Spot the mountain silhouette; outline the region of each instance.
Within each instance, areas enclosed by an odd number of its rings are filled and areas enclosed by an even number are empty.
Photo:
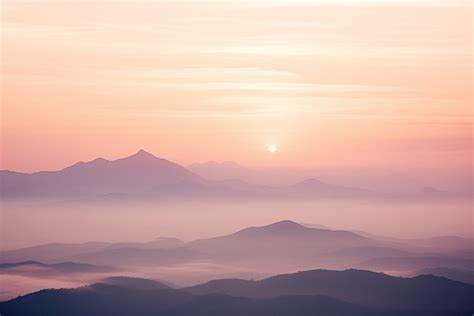
[[[318,237],[333,237],[346,238],[344,237],[359,239],[361,240],[366,238],[350,232],[341,230],[337,231],[333,230],[317,228],[310,228],[289,220],[284,220],[264,226],[258,227],[249,227],[233,234],[230,236],[237,237],[245,237],[250,238],[270,236],[286,236],[290,235],[305,236],[313,236],[318,235]]]
[[[35,246],[0,252],[0,263],[28,261],[29,260],[35,260],[47,263],[54,263],[60,261],[69,261],[78,258],[90,256],[94,256],[94,254],[102,255],[108,253],[117,256],[121,251],[125,257],[125,253],[131,249],[136,249],[137,252],[144,250],[142,253],[146,253],[146,250],[172,249],[182,247],[184,242],[175,238],[170,238],[160,237],[151,241],[142,243],[138,242],[119,242],[115,243],[99,242],[89,242],[76,244],[72,243],[53,243]],[[116,250],[121,248],[123,251]],[[111,263],[116,265],[116,262]]]
[[[177,248],[183,246],[184,242],[182,240],[175,238],[164,237],[160,237],[151,241],[142,243],[140,242],[122,242],[112,243],[103,250],[115,249],[120,248],[131,248],[150,249],[157,248],[164,249],[168,249]]]
[[[141,290],[109,285],[102,283],[97,283],[85,288],[53,290],[44,290],[9,301],[0,304],[0,312],[6,316],[27,315],[60,316],[66,315],[73,316],[85,315],[94,316],[121,316],[138,315],[177,316],[239,316],[243,315],[258,316],[311,316],[317,310],[319,315],[324,316],[347,315],[360,316],[391,315],[381,312],[377,312],[331,298],[318,296],[312,297],[287,297],[259,300],[221,295],[194,296],[182,291],[169,289],[151,290]],[[412,316],[416,314],[404,314]]]
[[[74,262],[101,266],[129,268],[189,264],[205,261],[209,263],[225,266],[237,264],[249,271],[272,273],[318,268],[337,269],[357,268],[378,271],[398,271],[404,275],[412,275],[416,271],[441,267],[460,270],[470,270],[474,262],[466,247],[470,240],[453,237],[444,237],[405,241],[377,240],[377,236],[369,235],[363,236],[357,233],[341,230],[308,227],[289,220],[284,220],[263,226],[249,227],[227,235],[185,242],[178,239],[161,237],[148,242],[90,242],[79,244],[54,243],[0,252],[0,263],[14,263],[26,261],[37,261],[47,264],[66,262]],[[239,276],[252,276],[250,272]],[[456,250],[456,256],[451,249]]]
[[[315,265],[322,259],[321,255],[329,251],[335,251],[342,248],[374,245],[378,242],[347,231],[336,231],[323,229],[309,228],[288,220],[287,220],[260,227],[249,227],[229,235],[193,241],[185,245],[190,249],[207,254],[214,259],[261,264],[265,265],[271,262],[273,267],[278,266],[287,267],[304,266],[308,264]]]
[[[29,260],[39,261],[46,263],[55,263],[59,261],[66,261],[72,257],[83,253],[94,252],[104,249],[112,244],[104,242],[86,242],[84,243],[52,243],[41,245],[5,251],[0,251],[0,262],[5,263],[12,262],[31,261]]]
[[[81,202],[88,201],[113,202],[125,199],[166,199],[199,198],[239,199],[243,198],[280,200],[285,199],[358,199],[389,199],[446,198],[463,197],[458,194],[443,194],[438,190],[430,190],[430,195],[423,191],[407,194],[391,194],[326,183],[314,178],[304,180],[293,185],[271,186],[249,183],[243,180],[248,170],[233,162],[216,163],[212,162],[201,165],[190,165],[191,170],[197,170],[197,174],[173,162],[157,157],[147,151],[141,150],[130,156],[115,160],[99,158],[89,162],[80,162],[58,171],[42,171],[30,174],[4,170],[0,171],[0,196],[4,199],[61,199]],[[216,167],[231,171],[233,178],[212,177],[212,171],[206,172],[208,168],[214,171]],[[209,173],[209,178],[200,177]]]
[[[196,240],[186,243],[174,238],[159,238],[150,242],[140,243],[136,242],[108,243],[92,242],[81,244],[49,244],[1,252],[0,262],[16,262],[28,260],[35,260],[50,263],[61,261],[71,261],[99,265],[118,265],[123,266],[173,264],[205,259],[214,261],[233,260],[250,263],[265,264],[272,260],[277,260],[276,265],[282,265],[286,267],[305,266],[300,264],[306,263],[314,266],[326,253],[352,247],[377,245],[377,241],[346,231],[309,228],[292,221],[286,220],[264,226],[246,228],[229,235],[212,238]]]
[[[99,265],[141,266],[155,266],[185,263],[200,259],[206,258],[205,255],[190,249],[184,247],[174,248],[138,248],[131,247],[127,248],[117,248],[107,249],[96,252],[84,253],[71,258],[75,261]]]
[[[99,158],[89,162],[80,162],[59,171],[46,171],[30,174],[25,174],[8,171],[0,171],[2,185],[1,194],[6,197],[20,197],[24,196],[45,198],[69,196],[73,197],[106,195],[115,193],[128,194],[150,193],[164,191],[172,195],[177,188],[183,187],[185,183],[199,183],[202,179],[183,167],[164,159],[159,158],[141,149],[135,154],[125,158],[111,161]]]
[[[347,231],[309,228],[292,221],[285,220],[260,227],[249,227],[228,235],[217,237],[197,240],[185,243],[177,239],[171,238],[160,238],[145,243],[131,242],[111,243],[91,242],[80,244],[67,244],[55,243],[1,252],[0,263],[17,262],[33,260],[49,263],[68,261],[105,266],[134,267],[147,267],[191,263],[204,260],[218,264],[238,263],[258,271],[264,271],[265,267],[271,264],[274,272],[311,268],[316,266],[344,268],[351,267],[351,262],[357,263],[374,257],[368,256],[363,256],[357,261],[350,261],[338,255],[337,251],[354,247],[377,247],[379,242]],[[342,258],[345,262],[345,266],[334,265]]]
[[[467,284],[429,275],[410,278],[401,278],[373,272],[360,270],[331,271],[327,270],[312,270],[290,274],[274,276],[260,281],[249,281],[237,279],[228,279],[211,281],[206,283],[185,289],[186,291],[195,295],[203,295],[217,293],[240,297],[257,298],[265,298],[294,295],[324,295],[356,304],[381,308],[385,308],[442,310],[469,309],[474,307],[472,299],[474,292],[474,286]]]
[[[128,277],[124,276],[116,276],[114,277],[110,277],[100,280],[99,284],[100,283],[114,286],[125,287],[130,289],[145,290],[149,290],[166,289],[170,287],[162,282],[160,282],[153,280],[141,278]]]
[[[413,276],[425,274],[429,274],[437,276],[444,277],[449,279],[466,283],[472,284],[474,285],[474,269],[464,269],[466,270],[441,267],[436,268],[426,268],[416,271],[412,273]]]
[[[15,269],[16,274],[28,273],[36,275],[40,274],[63,273],[92,273],[113,272],[117,270],[116,268],[105,266],[99,266],[74,262],[64,262],[52,264],[46,264],[36,261],[21,261],[23,262],[7,263],[0,263],[0,272],[4,272],[8,273],[10,270]],[[43,268],[39,271],[38,268]]]
[[[315,270],[285,275],[279,275],[259,281],[229,280],[216,280],[190,288],[172,289],[156,281],[121,277],[105,279],[91,285],[75,289],[43,290],[0,303],[0,313],[7,316],[24,315],[42,315],[47,316],[72,315],[110,316],[117,315],[216,316],[220,315],[285,316],[308,316],[313,315],[334,316],[338,315],[365,316],[394,316],[435,315],[440,316],[467,315],[472,314],[474,286],[433,276],[425,276],[413,278],[397,278],[371,272],[354,270],[344,271]]]

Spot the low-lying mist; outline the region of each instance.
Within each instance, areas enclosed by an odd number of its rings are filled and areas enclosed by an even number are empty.
[[[341,270],[351,268],[364,269],[398,275],[415,275],[428,271],[466,281],[471,279],[472,247],[469,239],[455,238],[415,239],[419,238],[451,235],[472,238],[473,212],[469,201],[448,200],[399,202],[376,200],[335,200],[323,199],[316,201],[232,199],[154,202],[123,200],[59,202],[31,200],[18,202],[3,201],[1,211],[0,295],[0,301],[45,288],[77,287],[95,282],[108,276],[121,275],[164,281],[179,287],[195,285],[209,280],[226,278],[261,279],[273,275],[304,270],[321,269]],[[14,250],[37,245],[44,246]],[[244,228],[262,226],[254,229]]]
[[[74,202],[51,202],[41,201],[3,202],[1,206],[0,221],[1,231],[0,240],[2,249],[9,249],[53,242],[118,241],[148,241],[162,236],[179,238],[185,241],[228,234],[248,226],[259,226],[286,219],[301,223],[321,225],[329,228],[356,231],[363,231],[378,235],[402,238],[415,238],[452,235],[472,238],[473,210],[470,201],[405,202],[387,203],[380,201],[348,200],[337,201],[329,200],[297,202],[293,201],[217,200],[195,201],[155,202]]]

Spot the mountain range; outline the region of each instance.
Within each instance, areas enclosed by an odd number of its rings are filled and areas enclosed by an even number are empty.
[[[75,244],[54,243],[0,252],[0,263],[14,265],[24,262],[36,261],[49,265],[71,262],[88,265],[115,268],[124,271],[136,269],[143,271],[153,271],[153,269],[169,267],[195,267],[201,265],[215,267],[231,267],[236,266],[249,273],[240,275],[251,276],[258,272],[271,273],[310,269],[316,267],[331,269],[357,268],[392,272],[396,271],[400,275],[412,275],[416,271],[430,269],[434,274],[444,276],[457,275],[458,280],[470,282],[469,274],[474,264],[472,253],[472,240],[450,237],[447,249],[446,238],[431,238],[423,240],[410,241],[379,239],[375,236],[366,236],[349,231],[307,227],[292,221],[286,220],[259,227],[248,227],[231,234],[186,242],[173,238],[158,238],[149,242],[121,242],[117,243],[91,242]],[[208,277],[213,277],[214,273],[211,268]]]
[[[424,275],[412,278],[398,278],[383,274],[368,271],[351,269],[343,271],[315,270],[299,272],[291,274],[279,275],[258,281],[251,281],[236,279],[215,280],[183,290],[196,295],[219,293],[238,297],[259,298],[268,298],[293,295],[325,295],[344,301],[359,305],[382,308],[386,307],[404,309],[428,309],[426,310],[465,308],[474,303],[469,303],[469,293],[473,286],[429,275]],[[435,297],[443,297],[444,301],[436,301]]]
[[[87,286],[73,289],[43,290],[0,303],[0,313],[7,316],[26,315],[89,315],[93,316],[124,315],[207,315],[249,315],[268,316],[272,315],[299,316],[314,315],[317,310],[317,315],[398,315],[402,316],[415,315],[470,315],[474,307],[474,286],[433,276],[427,275],[411,278],[401,278],[360,270],[333,271],[323,270],[311,270],[292,274],[280,275],[258,281],[251,281],[235,279],[216,280],[189,288],[174,289],[156,281],[121,277],[109,278]]]
[[[347,231],[340,231],[324,229],[309,228],[294,222],[286,220],[259,227],[249,227],[232,234],[213,238],[193,241],[187,244],[191,249],[208,254],[217,260],[246,263],[254,263],[267,264],[271,262],[274,267],[279,266],[286,267],[295,265],[302,266],[319,263],[326,252],[349,247],[354,247],[376,245],[378,242]]]
[[[277,260],[276,265],[291,266],[295,264],[314,264],[318,258],[326,253],[350,247],[371,246],[377,246],[378,242],[351,232],[325,229],[309,228],[289,220],[285,220],[261,227],[249,227],[229,235],[192,241],[185,243],[179,240],[171,238],[159,238],[151,242],[141,243],[115,243],[91,242],[80,244],[49,244],[1,252],[0,262],[14,262],[32,260],[50,263],[69,261],[100,265],[114,265],[118,263],[123,266],[155,265],[204,260],[216,262],[238,262],[250,264],[254,262],[264,263]]]
[[[114,267],[102,266],[73,262],[63,262],[51,264],[47,264],[31,260],[29,261],[25,261],[10,263],[0,263],[0,274],[4,274],[31,275],[35,276],[58,275],[90,273],[103,273],[116,272],[121,270]]]
[[[4,199],[56,199],[69,200],[96,199],[108,201],[123,198],[169,199],[180,198],[267,198],[275,199],[290,198],[296,199],[327,198],[362,198],[366,199],[411,198],[454,197],[454,195],[434,189],[429,191],[423,190],[405,196],[377,192],[363,189],[330,184],[322,182],[316,179],[308,179],[295,184],[276,187],[261,185],[251,184],[239,179],[213,180],[213,177],[207,179],[175,163],[155,156],[141,149],[135,154],[128,157],[116,160],[108,160],[101,158],[88,162],[80,162],[59,171],[43,171],[30,174],[4,170],[0,172],[0,196]],[[240,172],[241,168],[231,164],[236,170],[236,175]],[[196,170],[196,165],[190,168]]]
[[[125,158],[112,161],[99,158],[89,162],[80,162],[59,171],[43,171],[31,174],[27,174],[8,171],[1,171],[0,175],[2,184],[1,191],[3,197],[23,198],[70,197],[77,197],[98,196],[112,194],[143,194],[168,191],[171,195],[173,187],[183,188],[185,183],[200,183],[203,179],[188,170],[167,160],[156,157],[143,150],[141,150],[135,154]]]

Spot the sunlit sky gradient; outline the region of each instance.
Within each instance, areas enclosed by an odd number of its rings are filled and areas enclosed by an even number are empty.
[[[467,1],[220,1],[211,2],[63,0],[51,1],[2,0],[2,57],[1,168],[28,172],[47,169],[58,169],[80,160],[87,161],[100,156],[111,159],[126,156],[143,148],[157,155],[183,164],[211,160],[233,160],[253,167],[349,167],[418,168],[472,173],[472,8]],[[278,152],[272,155],[267,150],[268,144],[277,144]]]

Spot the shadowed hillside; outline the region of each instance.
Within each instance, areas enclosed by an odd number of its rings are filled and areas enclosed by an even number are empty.
[[[106,279],[86,287],[74,289],[44,290],[17,298],[0,304],[0,313],[7,316],[26,315],[41,315],[45,316],[70,315],[110,316],[115,315],[161,315],[174,316],[189,315],[216,316],[220,315],[291,316],[307,316],[316,314],[329,316],[344,315],[387,315],[414,315],[469,315],[473,307],[474,286],[431,276],[427,276],[409,279],[396,278],[364,271],[331,271],[316,270],[277,276],[260,281],[228,280],[217,280],[191,288],[175,290],[155,281],[120,277]]]
[[[236,279],[232,279],[211,281],[207,283],[186,289],[190,293],[201,295],[215,293],[221,293],[234,296],[256,298],[264,298],[293,295],[325,295],[349,302],[366,306],[398,308],[405,309],[416,308],[432,310],[464,308],[468,309],[474,307],[471,300],[474,294],[474,286],[429,275],[425,275],[412,278],[400,278],[378,273],[360,270],[333,271],[323,270],[313,270],[292,274],[280,275],[259,281],[248,281]]]

